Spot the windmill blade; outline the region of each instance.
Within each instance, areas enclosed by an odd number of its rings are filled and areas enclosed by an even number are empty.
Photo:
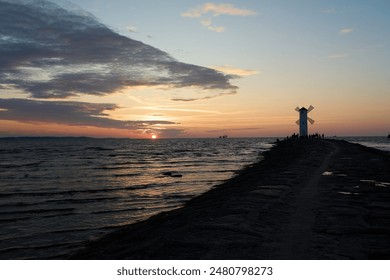
[[[315,121],[309,117],[307,118],[310,123],[313,124],[314,124]]]
[[[296,123],[298,126],[300,124],[300,120],[297,120]]]
[[[308,107],[308,112],[312,111],[314,108],[311,104],[309,108]]]
[[[300,109],[301,108],[297,107],[295,109],[298,113]]]

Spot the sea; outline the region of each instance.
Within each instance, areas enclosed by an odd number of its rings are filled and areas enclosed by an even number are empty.
[[[234,176],[243,168],[261,159],[261,153],[269,149],[274,145],[276,138],[233,138],[211,139],[160,139],[150,140],[77,138],[55,138],[49,137],[23,138],[0,138],[0,259],[63,259],[83,246],[85,242],[96,239],[125,225],[144,220],[153,215],[181,207],[187,201],[209,190]],[[383,150],[390,151],[390,140],[385,137],[345,137],[337,138]]]
[[[158,213],[178,208],[192,198],[231,178],[242,168],[259,160],[262,152],[271,148],[276,138],[246,138],[198,139],[157,139],[153,140],[74,138],[53,138],[49,137],[23,138],[0,138],[0,259],[62,259],[79,249],[88,241],[98,238],[125,225],[146,219]]]
[[[337,138],[339,137],[334,137],[334,139],[342,139],[353,143],[357,143],[366,146],[377,149],[386,151],[390,151],[390,137],[386,136],[355,136],[353,137],[343,137]]]

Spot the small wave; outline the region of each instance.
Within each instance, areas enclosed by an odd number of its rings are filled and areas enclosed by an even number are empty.
[[[86,147],[85,150],[101,151],[111,151],[115,150],[115,149],[103,147]]]
[[[94,167],[91,169],[96,170],[114,170],[112,171],[119,170],[134,170],[134,168],[140,169],[144,169],[148,167],[141,166],[143,167],[135,166],[130,166],[126,164],[121,164],[117,163],[115,164],[111,164],[108,166],[100,166]]]
[[[147,208],[143,207],[139,207],[135,208],[122,209],[112,210],[106,210],[100,211],[90,212],[90,214],[102,214],[122,212],[126,212],[137,211],[144,210]]]
[[[191,194],[168,194],[170,195],[165,195],[164,198],[167,199],[179,199],[181,200],[186,199],[188,200],[195,197],[197,195]]]
[[[36,167],[42,164],[42,161],[38,161],[40,162],[35,162],[20,164],[11,164],[13,163],[7,164],[0,164],[0,168],[8,169],[15,168],[32,167]]]
[[[18,149],[1,149],[0,152],[2,154],[18,154],[26,152],[24,151],[26,150]]]
[[[31,219],[31,217],[22,217],[18,218],[6,218],[4,219],[0,218],[0,223],[14,223],[18,221],[22,221]]]
[[[48,232],[51,234],[56,234],[60,233],[62,234],[67,233],[84,232],[94,230],[110,230],[120,228],[124,226],[122,225],[107,225],[109,226],[97,227],[91,227],[81,228],[69,229],[59,230]]]
[[[13,215],[22,214],[36,214],[54,212],[71,212],[75,210],[74,208],[60,208],[56,209],[36,209],[28,210],[10,211],[5,211],[0,213],[0,215],[7,215],[11,214]]]
[[[64,191],[42,192],[20,192],[4,193],[0,193],[0,197],[5,197],[34,196],[43,196],[64,195],[68,195],[73,196],[77,194],[83,194],[88,193],[93,194],[100,193],[113,192],[127,190],[134,190],[150,188],[156,187],[163,186],[162,184],[146,184],[144,185],[138,185],[122,187],[114,188],[93,189],[87,190],[72,190]]]
[[[133,174],[115,174],[112,176],[117,177],[135,177],[143,175],[139,173],[135,173]]]

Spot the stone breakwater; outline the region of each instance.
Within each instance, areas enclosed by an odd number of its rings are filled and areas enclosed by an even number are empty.
[[[279,142],[269,151],[263,154],[263,160],[244,169],[235,177],[190,201],[182,208],[173,211],[162,213],[142,222],[129,225],[98,240],[86,244],[85,248],[70,257],[72,259],[390,259],[390,158],[389,153],[338,140],[316,139],[292,139]]]

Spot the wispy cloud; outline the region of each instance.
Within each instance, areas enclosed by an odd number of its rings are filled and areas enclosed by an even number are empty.
[[[197,109],[179,108],[174,108],[170,106],[145,106],[143,107],[137,107],[134,109],[141,109],[153,111],[169,111],[188,112],[204,113],[213,114],[221,114],[221,112],[217,111],[205,110]]]
[[[184,98],[186,97],[180,98],[172,98],[171,101],[176,101],[189,102],[193,101],[206,100],[222,96],[229,95],[233,95],[237,93],[233,91],[231,92],[227,92],[219,93],[215,95],[208,95],[201,97],[196,97]]]
[[[257,13],[255,11],[243,8],[238,8],[231,4],[225,4],[208,3],[192,8],[185,12],[181,14],[183,17],[194,18],[200,18],[200,22],[203,26],[212,31],[219,32],[224,32],[226,27],[221,26],[217,26],[213,24],[213,20],[209,16],[215,17],[223,15],[234,16],[243,16],[241,17],[256,15]]]
[[[331,14],[336,12],[336,9],[334,8],[327,8],[329,9],[325,9],[321,10],[321,13],[330,14]]]
[[[232,66],[233,65],[224,65],[220,66],[213,66],[209,67],[212,68],[218,71],[222,72],[226,74],[238,76],[242,77],[244,76],[248,76],[260,74],[260,72],[256,70],[246,69],[244,69]]]
[[[138,31],[137,27],[129,25],[129,26],[126,27],[127,30],[132,33],[137,33]]]
[[[353,30],[353,28],[342,28],[344,29],[340,29],[339,34],[342,35],[348,34],[352,32]]]
[[[372,45],[368,45],[364,47],[363,47],[355,50],[358,52],[371,52],[376,50],[381,49],[385,47],[385,44],[370,44]]]
[[[182,16],[186,17],[197,18],[201,17],[206,14],[211,14],[214,16],[224,15],[239,16],[247,16],[254,15],[258,14],[254,11],[247,9],[242,9],[234,7],[234,5],[230,4],[223,4],[207,3],[193,8],[192,8],[187,11],[182,13]]]
[[[200,21],[203,26],[212,31],[214,31],[218,33],[226,31],[224,30],[226,29],[222,26],[219,26],[213,25],[212,20],[213,19],[207,18],[205,19],[203,19]]]

